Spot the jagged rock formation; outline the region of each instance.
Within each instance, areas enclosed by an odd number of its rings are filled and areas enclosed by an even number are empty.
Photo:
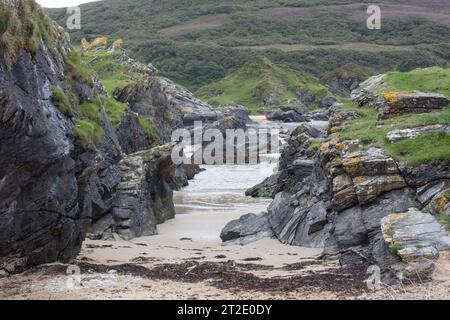
[[[34,53],[23,47],[18,49],[10,64],[5,57],[0,59],[0,88],[1,96],[0,119],[1,180],[0,191],[0,268],[11,272],[19,271],[34,265],[54,261],[67,261],[77,255],[93,216],[99,215],[108,208],[113,191],[120,179],[115,163],[120,157],[120,150],[108,119],[102,110],[101,121],[104,133],[103,142],[84,149],[74,137],[74,119],[62,111],[51,98],[53,87],[63,88],[67,92],[71,91],[77,98],[77,104],[87,101],[94,92],[93,85],[78,79],[71,83],[65,81],[69,70],[66,60],[70,50],[66,37],[48,37],[44,43],[42,36],[33,40],[39,44]],[[11,6],[8,14],[20,16],[27,12],[26,20],[37,22],[42,14],[38,6],[31,7],[28,2],[18,0],[5,2]],[[60,30],[56,25],[52,25],[53,30]],[[2,56],[6,54],[2,46]]]
[[[0,269],[9,272],[19,272],[34,265],[57,261],[67,262],[77,255],[88,232],[94,238],[110,238],[113,231],[125,238],[156,233],[156,225],[174,216],[172,190],[182,187],[199,171],[197,166],[174,166],[166,149],[148,149],[157,143],[170,140],[170,131],[195,119],[217,120],[217,114],[207,105],[195,99],[191,94],[169,82],[155,77],[156,71],[149,66],[143,66],[121,55],[119,60],[126,66],[145,75],[143,82],[126,89],[118,95],[131,104],[117,126],[113,126],[105,109],[109,97],[98,76],[83,63],[72,48],[63,30],[46,17],[39,6],[32,1],[18,0],[1,0],[0,5],[11,19],[5,27],[8,34],[29,26],[39,27],[35,33],[17,33],[12,44],[0,43],[0,165]],[[137,112],[144,114],[147,120],[159,124],[156,138],[151,142],[147,133],[142,133]]]
[[[121,175],[121,181],[117,186],[111,212],[91,225],[89,237],[93,239],[109,239],[114,232],[126,240],[142,236],[157,235],[157,225],[175,217],[175,211],[173,200],[173,191],[186,183],[188,178],[183,170],[184,165],[179,169],[173,163],[171,159],[171,145],[167,145],[127,155],[118,163]]]
[[[315,247],[324,247],[323,258],[338,258],[342,265],[358,263],[365,261],[378,265],[382,270],[385,281],[390,282],[404,275],[410,275],[417,272],[424,276],[429,276],[439,251],[448,248],[449,240],[446,232],[433,215],[447,214],[449,206],[449,162],[445,161],[412,167],[387,155],[384,150],[376,147],[362,147],[360,140],[340,140],[338,134],[346,121],[358,119],[359,112],[346,110],[342,105],[336,104],[329,110],[332,115],[327,135],[316,131],[307,125],[300,126],[291,135],[282,151],[278,172],[259,185],[246,191],[248,195],[275,197],[268,209],[267,219],[274,234],[281,242],[292,245]],[[385,228],[381,226],[391,221],[396,239],[409,247],[422,246],[427,249],[398,252],[396,242],[387,238]],[[368,93],[356,95],[361,103],[377,100]],[[247,228],[251,220],[240,221],[239,229]],[[383,76],[370,79],[369,84],[382,81]],[[426,257],[430,259],[426,268],[421,259]],[[425,233],[421,233],[422,227],[427,229]],[[416,209],[407,214],[411,207]],[[395,224],[397,217],[401,222]]]
[[[427,113],[440,111],[450,104],[450,100],[444,95],[437,93],[409,92],[395,92],[383,91],[383,85],[386,80],[386,75],[382,74],[377,76],[372,77],[360,84],[358,88],[351,93],[352,100],[362,106],[367,105],[376,107],[378,111],[378,120],[384,120],[394,118],[404,114],[419,113]]]

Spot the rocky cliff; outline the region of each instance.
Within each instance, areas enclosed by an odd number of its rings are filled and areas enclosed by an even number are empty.
[[[76,126],[82,121],[77,109],[82,103],[90,101],[95,93],[92,77],[83,75],[73,59],[69,43],[62,30],[47,19],[38,6],[33,1],[1,1],[2,12],[8,16],[7,29],[3,30],[0,65],[1,118],[0,131],[1,147],[0,224],[0,268],[10,271],[19,271],[30,266],[51,261],[67,261],[77,254],[93,217],[106,211],[114,189],[121,179],[115,164],[120,157],[120,149],[108,119],[101,109],[97,125],[102,137],[101,141],[82,145]],[[11,52],[8,34],[15,32],[15,41],[24,45]],[[25,24],[34,31],[25,33]],[[54,100],[57,91],[60,97]]]
[[[434,269],[439,252],[449,248],[450,240],[444,226],[439,224],[437,220],[448,220],[448,201],[450,170],[448,152],[438,156],[439,160],[423,161],[420,165],[403,160],[406,150],[398,156],[391,149],[393,141],[388,142],[389,133],[382,144],[369,144],[359,139],[349,139],[350,134],[345,130],[349,123],[361,123],[365,134],[370,135],[370,131],[385,126],[390,129],[402,123],[395,119],[386,124],[368,107],[359,111],[337,103],[331,108],[332,116],[328,132],[320,132],[307,125],[301,125],[291,135],[282,151],[278,172],[259,185],[249,190],[247,195],[275,197],[267,213],[256,218],[239,220],[229,224],[222,232],[222,240],[238,242],[247,238],[249,233],[241,234],[235,230],[252,230],[253,240],[266,235],[269,227],[281,242],[292,245],[325,248],[322,257],[326,259],[339,259],[342,265],[369,262],[382,268],[385,281],[415,277],[422,279],[429,277]],[[402,112],[393,112],[389,118],[403,117],[404,123],[410,123],[433,112],[446,112],[442,101],[447,98],[434,94],[419,94],[420,98],[409,104],[402,103]],[[361,90],[353,95],[356,101],[363,104],[374,100],[375,94],[365,87],[366,94]],[[432,153],[432,145],[415,145],[415,149],[422,148],[420,152]],[[427,132],[423,131],[403,139],[425,139]],[[373,129],[363,116],[363,112],[368,112],[374,119]],[[438,121],[446,121],[444,115],[435,114]],[[397,105],[394,101],[385,99],[383,103]],[[439,124],[434,129],[445,128],[445,124]],[[399,95],[409,99],[410,95]],[[367,83],[376,81],[376,77]],[[436,209],[438,202],[440,209]],[[354,131],[353,136],[358,137]]]
[[[65,32],[48,18],[34,1],[16,0],[0,0],[0,12],[2,21],[0,39],[0,188],[0,269],[10,272],[19,272],[34,265],[56,261],[67,262],[77,255],[87,234],[94,239],[110,238],[114,231],[126,239],[156,233],[157,224],[173,217],[175,213],[172,200],[172,191],[186,185],[197,171],[197,166],[176,166],[171,162],[169,146],[156,147],[161,143],[169,141],[171,130],[191,124],[194,120],[216,121],[220,116],[212,108],[193,97],[191,93],[167,80],[156,77],[156,71],[150,66],[142,66],[122,53],[117,62],[123,70],[132,70],[140,81],[122,88],[114,98],[103,85],[101,75],[96,73],[77,51],[72,48]]]

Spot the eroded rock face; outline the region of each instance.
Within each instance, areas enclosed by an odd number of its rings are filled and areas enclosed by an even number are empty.
[[[173,200],[173,191],[186,184],[188,179],[192,177],[186,170],[184,165],[177,166],[172,162],[171,155],[172,145],[166,145],[127,155],[120,161],[119,165],[121,180],[117,186],[111,212],[94,222],[88,236],[92,239],[108,239],[116,232],[122,239],[128,240],[143,236],[149,236],[157,234],[157,225],[175,217],[175,211]]]
[[[401,258],[402,263],[395,266],[397,272],[400,278],[405,278],[426,279],[430,278],[436,266],[436,262],[439,257],[439,252],[450,248],[450,238],[443,226],[439,224],[433,216],[414,209],[412,209],[404,213],[390,215],[382,219],[382,226],[383,238],[389,245],[393,253]]]
[[[113,130],[102,108],[101,117],[104,134],[104,142],[92,148],[85,149],[78,145],[74,138],[73,131],[74,121],[59,110],[51,101],[52,87],[56,86],[65,91],[69,90],[65,82],[66,72],[64,57],[69,51],[69,43],[62,37],[58,39],[49,39],[56,50],[51,50],[42,42],[33,56],[23,49],[19,51],[11,64],[7,65],[4,60],[0,58],[0,165],[0,268],[12,272],[18,272],[38,264],[60,261],[67,262],[77,255],[93,217],[109,210],[114,189],[120,180],[115,163],[120,159],[120,150]],[[74,82],[71,88],[82,103],[91,98],[95,88],[85,83]],[[21,9],[24,1],[10,2],[17,11]]]

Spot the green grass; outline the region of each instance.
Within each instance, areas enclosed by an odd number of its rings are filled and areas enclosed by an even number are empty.
[[[151,118],[144,116],[139,116],[139,123],[141,128],[144,132],[150,141],[154,141],[156,139],[156,135],[153,123]]]
[[[65,115],[70,117],[73,116],[73,112],[72,107],[64,91],[61,89],[55,86],[54,85],[51,89],[52,93],[51,100],[54,105]]]
[[[419,69],[413,70],[409,72],[388,72],[384,83],[379,90],[401,92],[416,91],[440,93],[450,97],[450,68],[431,67],[433,68]]]
[[[402,161],[413,167],[428,163],[435,163],[445,160],[450,160],[450,134],[446,133],[429,133],[423,134],[416,138],[403,140],[392,144],[387,141],[386,137],[388,132],[397,129],[426,125],[439,124],[450,125],[450,106],[438,113],[413,114],[400,116],[400,117],[379,122],[377,120],[377,109],[370,107],[365,107],[359,108],[351,102],[345,102],[345,109],[358,111],[361,115],[361,118],[349,122],[345,124],[343,130],[338,134],[340,141],[357,139],[361,141],[362,148],[376,147],[384,149],[386,153],[398,161]]]
[[[91,75],[92,72],[88,65],[81,60],[81,56],[79,51],[73,48],[70,53],[65,57],[65,61],[67,69],[66,79],[70,82],[68,83],[78,82],[87,84],[93,86]]]
[[[399,253],[403,248],[403,246],[398,243],[394,243],[391,247],[391,251],[394,255],[398,255]]]
[[[118,101],[113,98],[106,98],[104,102],[104,107],[109,119],[114,127],[116,127],[119,125],[126,110],[128,108],[127,105]]]
[[[83,54],[83,61],[89,64],[97,73],[109,95],[113,96],[115,90],[122,89],[128,85],[140,80],[144,77],[140,74],[131,72],[124,66],[115,60],[120,53],[120,51],[112,52],[108,52],[104,50],[98,50],[94,51],[88,51]]]
[[[234,72],[219,82],[211,84],[199,89],[195,94],[199,97],[218,107],[231,104],[238,104],[243,105],[250,109],[252,113],[256,113],[258,109],[264,106],[264,102],[269,98],[272,93],[276,94],[279,105],[288,106],[288,100],[297,97],[296,91],[307,91],[313,93],[319,101],[329,94],[328,90],[317,81],[314,77],[302,74],[287,67],[275,64],[266,58],[262,57],[255,57],[238,70]]]
[[[104,131],[101,125],[93,121],[86,119],[76,119],[76,121],[73,130],[76,141],[84,148],[87,149],[92,143],[97,144],[101,143],[103,141]]]
[[[33,0],[22,0],[21,5],[18,11],[14,11],[4,4],[0,4],[0,54],[9,66],[17,54],[22,48],[34,55],[38,49],[41,41],[47,46],[51,53],[61,49],[61,44],[58,40],[62,37],[60,29],[57,26],[43,11]]]
[[[441,214],[438,219],[441,224],[450,232],[450,216],[449,216],[445,214]]]

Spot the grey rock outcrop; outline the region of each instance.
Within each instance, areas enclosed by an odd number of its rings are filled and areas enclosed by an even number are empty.
[[[309,121],[307,117],[299,113],[295,110],[291,109],[287,110],[280,109],[271,113],[266,116],[267,119],[273,121],[278,121],[287,123],[296,122],[304,122]]]
[[[120,179],[117,173],[116,163],[120,158],[120,149],[110,122],[101,108],[101,120],[104,133],[103,143],[83,148],[74,138],[73,130],[74,120],[61,112],[52,101],[52,87],[58,87],[66,91],[72,90],[81,103],[89,99],[95,89],[92,85],[80,82],[73,83],[71,88],[64,82],[67,72],[65,57],[69,52],[69,44],[66,37],[48,38],[53,47],[51,51],[42,40],[34,55],[21,48],[9,64],[1,57],[0,62],[0,138],[1,162],[0,177],[0,268],[12,272],[19,272],[34,265],[57,261],[67,262],[77,255],[93,217],[99,215],[110,208],[113,191]],[[14,10],[23,10],[28,4],[20,0],[14,2]],[[54,24],[54,30],[61,30]]]
[[[261,239],[273,236],[273,232],[271,228],[267,217],[267,213],[261,213],[257,215],[250,213],[228,223],[223,229],[220,236],[222,240],[225,244],[240,245],[245,245],[252,242],[257,241]]]
[[[382,229],[383,237],[393,253],[401,258],[401,262],[393,266],[397,274],[400,279],[413,279],[424,280],[430,278],[436,266],[436,262],[439,257],[439,252],[450,249],[450,238],[447,232],[442,225],[440,225],[432,215],[424,213],[416,209],[412,209],[406,212],[397,214],[392,214],[382,219]]]
[[[432,125],[416,127],[412,128],[400,129],[394,130],[387,133],[386,139],[391,143],[397,142],[403,140],[415,138],[425,133],[441,132],[446,133],[450,133],[450,126],[442,125],[438,124],[436,125]]]

